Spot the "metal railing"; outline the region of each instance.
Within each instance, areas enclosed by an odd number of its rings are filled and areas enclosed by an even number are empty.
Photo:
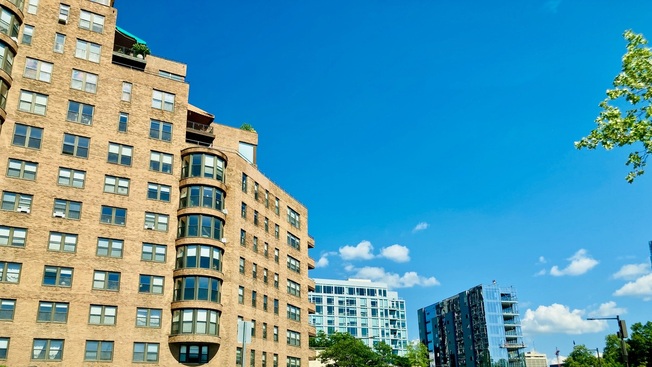
[[[209,133],[213,134],[213,126],[192,121],[188,120],[187,123],[187,128],[197,131]]]

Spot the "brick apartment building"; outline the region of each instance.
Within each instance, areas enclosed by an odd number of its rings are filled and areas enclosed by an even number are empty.
[[[0,365],[14,366],[197,365],[236,366],[245,358],[249,367],[308,366],[308,337],[314,333],[307,316],[315,310],[307,295],[315,287],[307,272],[315,266],[307,251],[315,245],[308,233],[308,210],[259,171],[256,164],[257,133],[213,123],[214,116],[188,103],[189,85],[184,81],[187,65],[137,52],[145,42],[117,25],[113,0],[0,0],[0,195]],[[235,337],[238,319],[254,322],[252,342],[243,354]]]

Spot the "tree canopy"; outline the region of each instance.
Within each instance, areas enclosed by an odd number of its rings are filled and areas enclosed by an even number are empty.
[[[652,152],[652,50],[647,46],[648,42],[643,35],[627,30],[623,35],[627,43],[627,50],[622,59],[622,69],[613,82],[613,89],[606,90],[606,98],[599,105],[602,109],[595,121],[598,126],[587,136],[574,144],[577,149],[594,149],[601,145],[607,150],[617,147],[633,145],[635,150],[629,154],[626,165],[631,166],[631,171],[626,175],[626,180],[631,184],[637,176],[644,174],[647,158]]]

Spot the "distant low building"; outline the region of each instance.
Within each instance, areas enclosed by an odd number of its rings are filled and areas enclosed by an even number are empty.
[[[515,289],[508,287],[500,287],[495,283],[488,285],[479,285],[456,295],[418,310],[420,340],[427,346],[431,360],[431,365],[437,367],[525,367],[524,347]]]
[[[310,302],[314,302],[316,313],[309,315],[310,324],[314,326],[317,332],[322,331],[328,335],[338,332],[347,332],[363,341],[370,347],[380,342],[384,342],[392,347],[393,353],[399,355],[405,355],[408,339],[405,306],[405,301],[399,297],[397,292],[388,290],[388,286],[384,283],[379,283],[364,279],[335,280],[325,279],[315,279],[315,290],[309,293]]]
[[[537,351],[529,351],[525,353],[525,357],[526,367],[547,367],[548,365],[547,358],[546,354],[535,352]]]

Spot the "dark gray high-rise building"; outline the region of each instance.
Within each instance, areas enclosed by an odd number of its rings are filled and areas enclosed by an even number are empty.
[[[431,365],[439,367],[525,367],[525,363],[523,351],[525,347],[521,330],[516,293],[512,287],[500,287],[495,283],[488,285],[479,285],[456,295],[418,310],[419,332],[421,342],[427,346],[430,355]]]

